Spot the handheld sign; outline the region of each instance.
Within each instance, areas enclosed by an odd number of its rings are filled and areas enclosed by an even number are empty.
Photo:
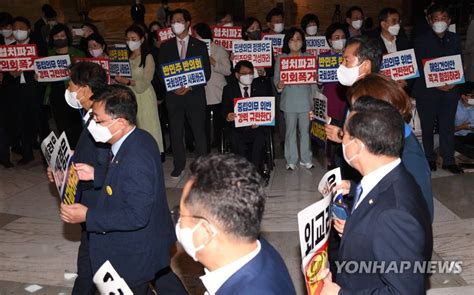
[[[323,148],[325,148],[326,142],[326,133],[324,125],[326,124],[327,112],[327,97],[321,93],[317,92],[316,97],[313,97],[314,107],[314,113],[315,117],[311,122],[310,134],[313,141]]]
[[[121,278],[112,265],[108,259],[96,272],[93,277],[93,281],[97,288],[100,294],[112,294],[129,295],[133,295],[133,293],[123,278]]]
[[[167,91],[172,91],[178,89],[182,87],[187,87],[199,85],[206,84],[206,79],[202,62],[201,57],[191,57],[184,60],[177,61],[162,65],[161,69],[165,85]]]
[[[37,57],[37,48],[35,44],[21,44],[17,45],[0,45],[0,72],[19,71],[30,71],[34,70],[34,61]]]
[[[310,56],[290,57],[286,56],[280,58],[280,80],[287,85],[294,84],[308,84],[317,82],[317,58],[314,56]]]
[[[48,165],[48,167],[51,162],[51,157],[54,150],[54,148],[57,142],[57,138],[54,132],[51,132],[43,141],[40,146],[43,154]]]
[[[57,55],[48,57],[36,59],[34,63],[35,65],[35,72],[38,78],[38,82],[48,82],[61,81],[68,80],[70,76],[68,68],[71,64],[69,55]]]
[[[242,39],[242,28],[239,26],[228,27],[226,26],[214,26],[210,29],[212,29],[212,33],[213,39],[215,44],[223,47],[227,50],[231,52],[232,48],[233,41]]]
[[[110,76],[117,76],[119,75],[125,77],[131,77],[131,66],[130,66],[128,50],[127,45],[123,44],[117,44],[110,47],[108,51],[110,60]]]
[[[318,82],[322,83],[331,82],[337,82],[338,80],[337,74],[337,70],[339,66],[342,62],[343,58],[341,54],[337,54],[333,55],[322,55],[318,57]]]
[[[396,52],[389,54],[384,55],[382,61],[380,73],[395,80],[404,80],[411,79],[419,77],[418,67],[415,54],[414,49],[405,50]]]
[[[313,295],[320,294],[324,285],[323,278],[317,275],[323,269],[328,268],[328,241],[331,225],[331,214],[330,205],[332,200],[337,193],[332,190],[340,179],[340,169],[336,168],[326,173],[322,178],[319,184],[318,189],[323,198],[317,202],[300,211],[297,216],[299,233],[301,257],[302,257],[302,267],[307,289],[307,294]]]
[[[260,126],[275,126],[275,97],[251,97],[249,98],[238,98],[234,99],[235,128],[255,125]]]
[[[272,63],[272,45],[271,41],[250,41],[238,40],[233,42],[232,51],[234,55],[234,61],[233,59],[234,67],[240,60],[246,60],[251,61],[254,67],[271,67]]]
[[[315,56],[320,56],[318,55],[329,53],[330,51],[330,47],[325,37],[326,36],[313,36],[309,37],[306,37],[306,51],[311,54]]]
[[[446,56],[433,59],[429,60],[423,60],[424,66],[424,71],[426,86],[428,88],[438,87],[448,85],[452,85],[461,84],[465,82],[462,62],[461,55],[454,55],[450,56]]]
[[[269,40],[272,42],[273,54],[275,56],[282,54],[283,43],[285,34],[266,34],[268,35],[264,35],[262,39],[265,40]]]
[[[110,60],[107,58],[78,58],[74,61],[79,62],[90,62],[98,64],[106,71],[108,84],[110,84],[111,83],[110,78]]]

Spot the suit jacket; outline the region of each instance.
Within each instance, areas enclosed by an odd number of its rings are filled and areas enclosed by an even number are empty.
[[[227,82],[225,76],[231,75],[231,65],[228,52],[224,48],[213,43],[212,42],[210,46],[211,55],[216,61],[216,65],[212,65],[212,75],[205,88],[206,94],[207,104],[212,105],[221,103],[222,99],[222,95],[223,89]]]
[[[234,122],[228,122],[226,120],[228,114],[234,112],[234,98],[242,98],[242,93],[240,89],[239,82],[234,77],[231,82],[224,87],[222,97],[222,110],[224,118],[230,128],[235,128]],[[266,96],[273,96],[271,86],[262,79],[254,79],[251,85],[250,95],[251,97]]]
[[[166,196],[160,153],[155,140],[150,134],[143,130],[136,128],[126,139],[110,164],[96,207],[88,210],[86,220],[86,224],[89,235],[91,264],[93,273],[108,259],[117,271],[132,288],[139,285],[152,280],[157,272],[170,264],[170,247],[176,240],[175,232],[173,227]]]
[[[201,56],[201,57],[206,79],[206,81],[209,81],[211,74],[211,69],[207,47],[205,43],[193,37],[189,36],[188,46],[186,52],[186,58]],[[180,60],[176,38],[175,37],[162,44],[160,48],[159,64],[160,65]],[[166,98],[168,103],[172,103],[181,98],[189,98],[190,101],[206,104],[205,85],[200,85],[198,86],[193,86],[191,91],[190,91],[185,95],[180,97],[173,92],[174,91],[167,92]],[[161,79],[163,80],[162,74],[160,75]],[[161,74],[161,68],[159,73]]]
[[[235,295],[242,294],[251,295],[274,294],[283,294],[287,295],[296,294],[294,287],[285,264],[279,253],[264,239],[260,239],[261,249],[257,255],[229,278],[219,289],[215,295]]]
[[[409,49],[413,48],[413,44],[410,42],[403,29],[402,27],[396,39],[397,52],[398,51],[400,51]],[[383,40],[381,36],[381,29],[377,28],[370,33],[369,37],[374,39],[377,40],[382,50],[382,54],[384,55],[388,53],[387,49]]]
[[[405,261],[415,262],[429,261],[431,257],[433,241],[430,217],[424,200],[418,186],[413,178],[407,171],[403,164],[399,164],[372,189],[349,218],[346,224],[340,245],[338,261],[342,263],[352,261],[360,262],[360,261],[377,263],[386,262],[385,271],[392,260],[396,262]],[[337,274],[336,281],[341,287],[340,295],[353,293],[362,294],[425,294],[425,273],[414,273],[412,268],[401,273],[389,272],[385,273],[375,272],[347,273],[344,268]]]

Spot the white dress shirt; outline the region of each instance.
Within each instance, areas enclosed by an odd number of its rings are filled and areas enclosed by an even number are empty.
[[[128,136],[135,130],[136,126],[134,126],[131,130],[116,142],[115,143],[111,145],[111,150],[113,154],[113,156],[114,158],[117,154],[121,146]]]
[[[245,90],[244,87],[248,87],[247,91],[250,98],[251,96],[251,85],[245,85],[239,82],[238,82],[241,92],[242,96],[240,97],[245,97],[244,94],[245,94]]]
[[[233,275],[237,272],[245,265],[258,255],[261,249],[261,244],[257,239],[257,248],[248,254],[231,263],[211,272],[204,268],[206,274],[200,277],[207,291],[205,294],[208,295],[214,295],[225,282]]]
[[[363,200],[370,192],[381,180],[401,163],[401,159],[397,157],[397,159],[380,167],[363,177],[361,181],[362,193],[357,202],[354,206],[354,211],[360,205]]]
[[[388,53],[392,53],[397,52],[396,40],[397,40],[396,36],[393,37],[395,38],[391,41],[387,39],[381,33],[381,37],[384,43]]]

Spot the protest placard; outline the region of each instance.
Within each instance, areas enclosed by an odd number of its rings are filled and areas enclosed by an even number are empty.
[[[237,40],[233,42],[233,46],[232,51],[234,55],[233,63],[234,67],[240,60],[246,60],[251,61],[254,67],[271,67],[272,63],[272,42],[269,40],[255,41],[251,41]]]
[[[110,60],[107,58],[78,58],[74,60],[77,62],[85,61],[88,62],[92,62],[98,64],[106,71],[108,84],[110,84]]]
[[[242,28],[239,26],[227,27],[229,26],[213,26],[212,29],[212,33],[213,39],[215,44],[223,47],[227,50],[231,52],[232,48],[233,41],[242,39]]]
[[[314,107],[314,118],[311,122],[310,134],[313,141],[323,148],[325,148],[326,142],[326,134],[324,125],[326,124],[327,118],[327,97],[321,93],[317,92],[317,96],[313,97]]]
[[[330,211],[331,200],[339,193],[333,190],[334,186],[339,183],[341,178],[340,173],[340,169],[336,168],[326,173],[320,181],[318,189],[323,198],[299,212],[297,216],[298,224],[301,256],[302,258],[302,267],[307,289],[307,294],[314,295],[319,294],[324,286],[323,277],[317,276],[321,270],[329,267],[328,262],[328,241],[331,225],[331,209]]]
[[[175,37],[175,35],[173,32],[171,27],[167,27],[162,29],[156,30],[157,40],[164,42]],[[190,25],[188,32],[189,35],[192,35],[192,30]]]
[[[339,66],[342,62],[343,58],[341,54],[337,54],[333,55],[320,55],[318,58],[318,83],[334,82],[338,82],[337,74],[337,70]]]
[[[272,41],[272,43],[273,55],[276,56],[282,54],[283,43],[285,34],[265,34],[262,39],[264,40],[268,40]]]
[[[415,54],[414,49],[405,50],[396,52],[389,54],[384,55],[382,61],[380,73],[385,76],[390,77],[394,80],[404,80],[411,79],[419,77],[418,67]]]
[[[211,56],[211,42],[213,42],[209,39],[201,39],[202,42],[206,43],[207,48],[208,52],[208,55]]]
[[[68,54],[64,55],[58,55],[36,59],[34,62],[35,66],[35,74],[36,72],[38,82],[48,82],[61,81],[68,80],[70,75],[69,72],[69,67],[71,64],[70,58]]]
[[[37,57],[37,48],[35,44],[20,44],[16,45],[0,45],[0,72],[19,71],[30,71],[34,70],[34,61]]]
[[[306,37],[306,52],[311,54],[315,56],[318,56],[322,54],[326,54],[330,52],[330,47],[325,37],[326,36],[313,36],[309,37]]]
[[[461,84],[465,82],[462,62],[461,55],[453,55],[451,56],[446,56],[428,60],[423,60],[425,80],[427,88],[439,87],[441,86],[450,85]]]
[[[294,57],[286,56],[280,58],[280,80],[287,85],[294,84],[300,84],[317,83],[317,58],[314,56],[296,56]]]
[[[41,144],[41,148],[48,165],[51,169],[56,187],[59,193],[61,202],[65,204],[73,204],[79,202],[81,194],[78,177],[73,165],[73,153],[70,147],[65,133],[63,132],[59,138],[55,137],[54,133],[49,135]]]
[[[133,295],[133,293],[125,281],[116,271],[108,259],[96,272],[93,277],[93,281],[97,288],[100,294],[114,294],[129,295]]]
[[[234,99],[235,128],[255,125],[260,126],[275,126],[275,97],[251,97],[249,98],[238,98]]]
[[[110,70],[110,75],[115,76],[119,75],[125,77],[131,77],[131,68],[129,60],[128,47],[124,44],[116,44],[109,47],[108,51],[109,55],[110,62],[109,66]]]
[[[172,91],[182,87],[187,87],[199,85],[206,84],[206,79],[202,62],[201,57],[191,57],[184,60],[181,60],[162,65],[161,68],[162,74],[167,91]]]

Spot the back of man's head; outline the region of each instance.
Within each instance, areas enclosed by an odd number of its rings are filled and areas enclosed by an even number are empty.
[[[120,85],[110,85],[105,88],[95,100],[95,103],[103,103],[106,114],[113,118],[123,118],[127,120],[131,125],[136,125],[137,109],[137,105],[136,98],[133,92],[127,87]]]
[[[75,63],[70,67],[70,76],[73,83],[79,86],[83,87],[88,86],[91,90],[94,95],[93,98],[99,94],[104,88],[107,84],[107,76],[105,70],[99,65],[92,62],[84,61]]]
[[[191,164],[190,168],[193,181],[189,194],[184,202],[189,210],[195,215],[202,216],[214,221],[224,230],[224,234],[232,239],[250,242],[256,240],[260,232],[260,226],[265,204],[265,197],[261,177],[254,166],[243,157],[232,155],[211,154],[207,156],[199,158]]]
[[[350,118],[347,124],[347,130],[352,138],[357,138],[364,143],[371,154],[379,156],[400,157],[404,141],[404,122],[398,110],[388,103],[384,101],[368,96],[361,96],[353,105],[353,114]]]
[[[378,73],[380,70],[382,59],[382,50],[380,46],[379,42],[374,39],[363,36],[354,36],[349,39],[345,47],[347,47],[353,44],[358,44],[358,48],[356,52],[356,56],[358,57],[360,63],[366,60],[370,60],[371,64],[371,73]]]

